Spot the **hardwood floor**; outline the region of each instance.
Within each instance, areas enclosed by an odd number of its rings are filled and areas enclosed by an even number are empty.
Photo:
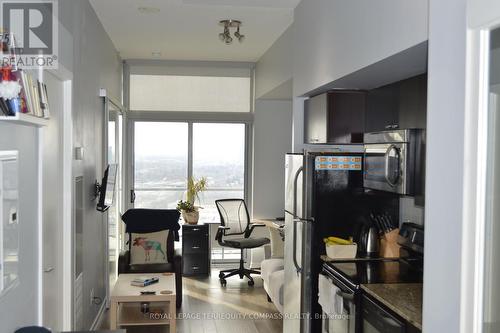
[[[218,277],[219,269],[213,269],[210,278],[183,278],[184,297],[182,307],[178,311],[177,332],[184,333],[282,333],[282,321],[279,316],[279,312],[272,303],[268,302],[260,277],[255,277],[255,283],[254,287],[248,287],[246,279],[241,280],[237,277],[229,278],[225,288],[220,286]],[[154,326],[146,327],[127,327],[127,333],[140,333],[144,332],[151,333],[168,333],[168,327]],[[101,329],[109,329],[109,317],[106,313]]]

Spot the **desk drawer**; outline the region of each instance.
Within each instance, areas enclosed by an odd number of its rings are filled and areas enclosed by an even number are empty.
[[[183,257],[183,274],[187,276],[188,275],[205,275],[209,274],[209,262],[207,254],[203,255],[197,254],[185,254]]]
[[[183,230],[182,228],[183,235],[186,234],[190,235],[191,236],[200,235],[204,235],[208,236],[208,234],[209,230],[208,225],[203,225],[189,226],[183,225]]]
[[[209,248],[208,243],[208,237],[198,237],[194,238],[183,237],[183,252],[184,254],[207,253]]]

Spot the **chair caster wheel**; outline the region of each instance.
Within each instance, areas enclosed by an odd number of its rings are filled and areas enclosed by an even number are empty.
[[[219,278],[222,279],[224,279],[224,273],[220,272],[219,274]]]
[[[221,278],[220,281],[221,286],[225,287],[227,285],[227,281],[225,279]]]
[[[249,286],[254,286],[254,284],[255,284],[253,280],[249,280],[248,283]]]

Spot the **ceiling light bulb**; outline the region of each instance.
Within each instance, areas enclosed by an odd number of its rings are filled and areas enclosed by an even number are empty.
[[[220,33],[219,35],[219,39],[222,41],[224,41],[226,39],[226,35],[224,33]]]
[[[243,41],[245,37],[244,35],[240,34],[239,29],[239,25],[237,29],[237,30],[234,34],[235,37],[238,38],[239,42],[243,42]]]
[[[227,44],[231,44],[233,40],[233,38],[229,36],[227,36],[225,40],[226,45]]]

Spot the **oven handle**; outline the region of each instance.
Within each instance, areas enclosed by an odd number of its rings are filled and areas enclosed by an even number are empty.
[[[387,183],[393,187],[397,185],[399,179],[400,169],[400,159],[401,161],[399,149],[393,144],[391,144],[387,149],[386,153],[385,154],[385,176]],[[397,176],[395,180],[396,181],[392,181],[389,176],[389,171],[390,173],[389,166],[389,158],[390,152],[394,150],[396,153],[397,164],[396,162],[397,172],[396,171]]]

